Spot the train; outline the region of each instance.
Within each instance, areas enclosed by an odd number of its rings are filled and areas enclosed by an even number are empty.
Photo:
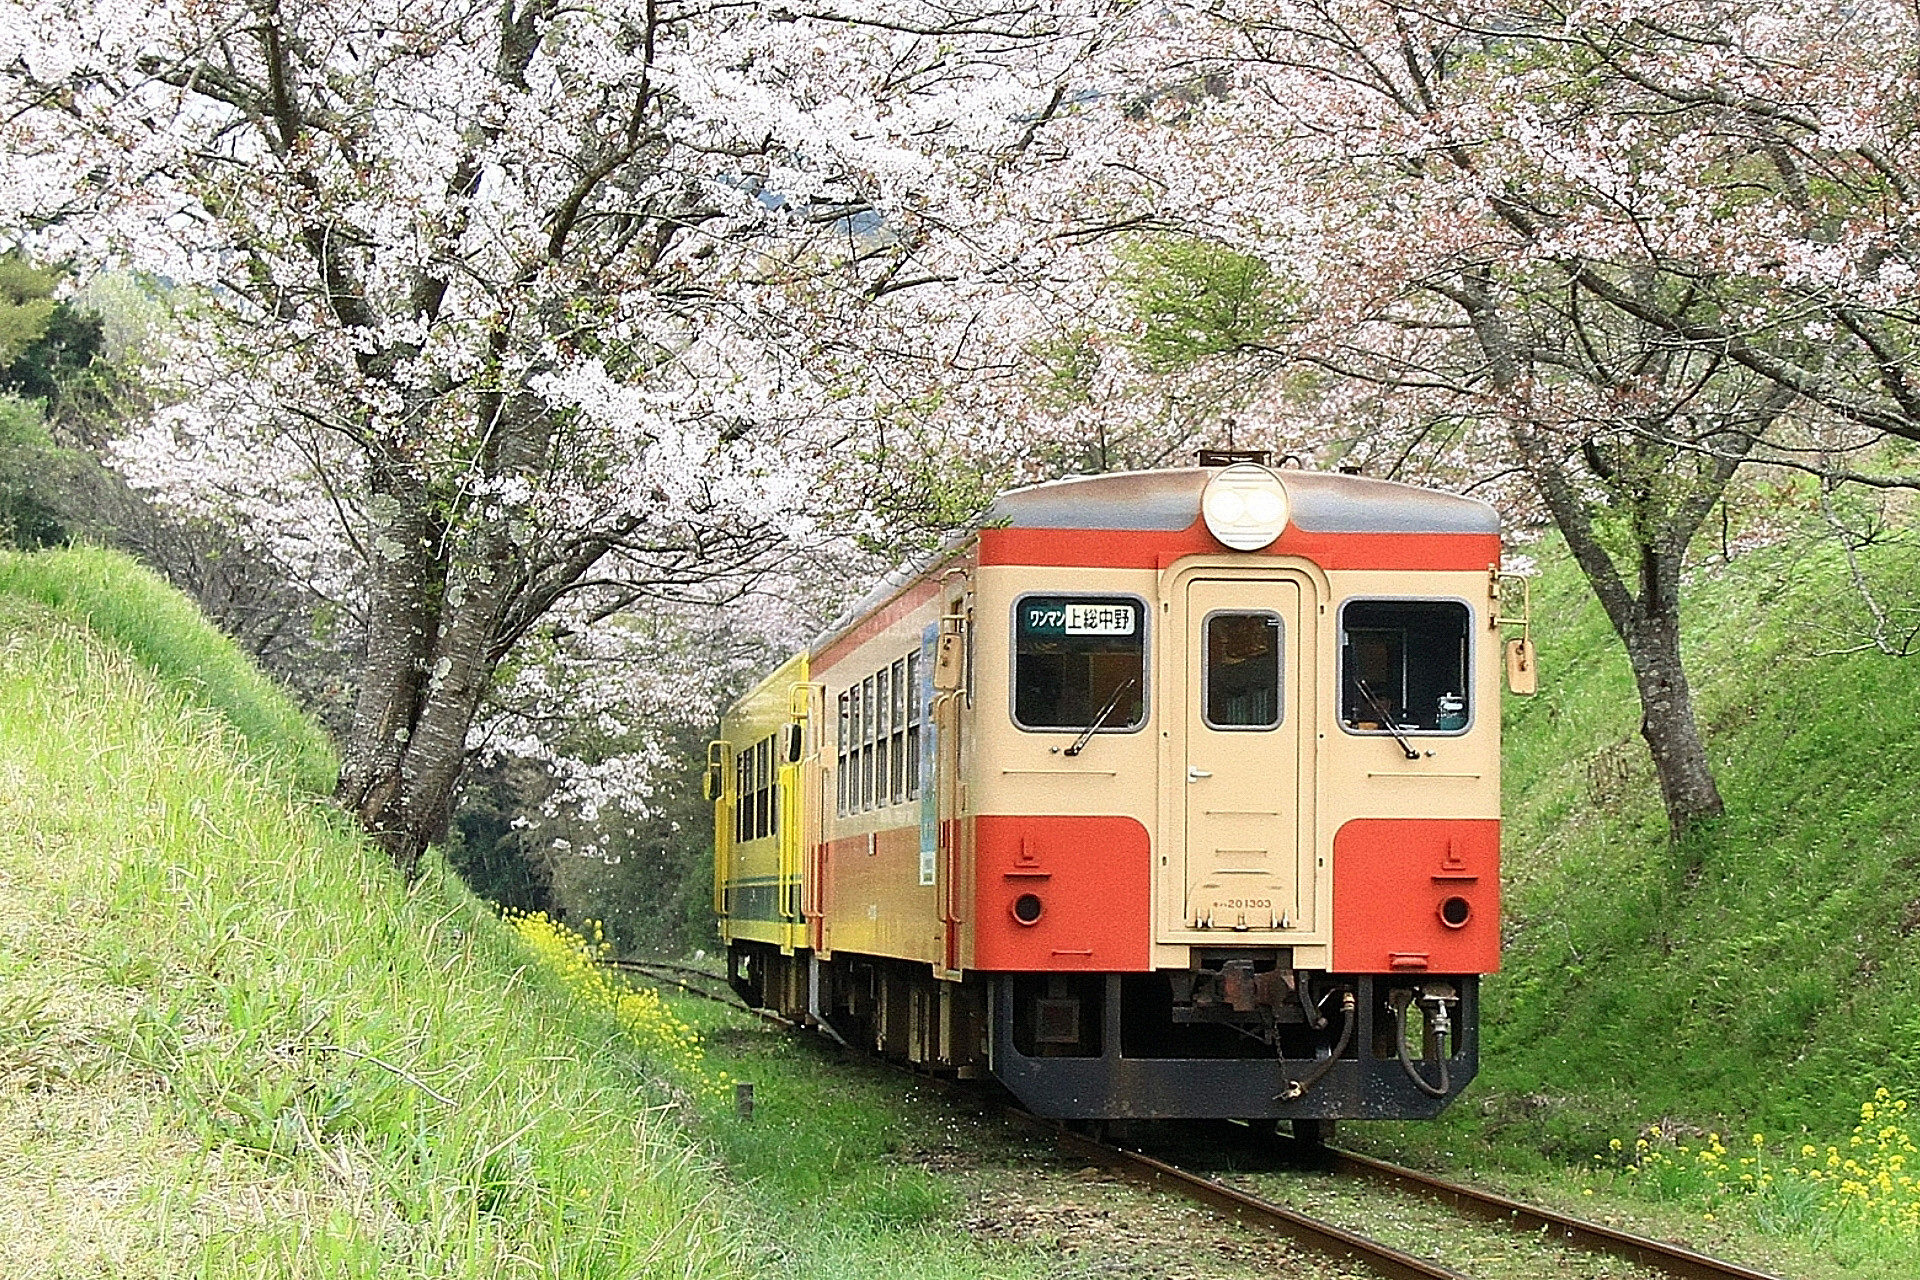
[[[1309,1134],[1342,1119],[1433,1117],[1477,1072],[1481,978],[1500,966],[1500,706],[1503,687],[1530,693],[1536,680],[1524,581],[1502,573],[1502,528],[1495,508],[1466,496],[1353,474],[1277,466],[1255,451],[1210,452],[1192,466],[1071,477],[1001,493],[981,521],[890,576],[726,710],[706,761],[715,821],[713,895],[731,986],[750,1004],[933,1073],[994,1078],[1036,1115],[1089,1122],[1201,1118],[1283,1122]]]

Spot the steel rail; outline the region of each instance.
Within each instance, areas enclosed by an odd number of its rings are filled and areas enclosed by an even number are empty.
[[[1391,1280],[1471,1280],[1461,1272],[1419,1258],[1372,1239],[1148,1155],[1099,1142],[1047,1121],[1036,1124],[1060,1145],[1154,1189],[1168,1189],[1206,1205],[1246,1225],[1281,1234],[1317,1252],[1359,1264]],[[1008,1108],[1015,1116],[1036,1122],[1028,1113]]]
[[[1498,1194],[1447,1182],[1423,1173],[1343,1149],[1325,1147],[1325,1158],[1335,1171],[1438,1201],[1462,1214],[1544,1236],[1587,1251],[1611,1254],[1645,1267],[1686,1280],[1780,1280],[1770,1274],[1711,1257],[1677,1245],[1635,1235],[1558,1212],[1526,1204]]]

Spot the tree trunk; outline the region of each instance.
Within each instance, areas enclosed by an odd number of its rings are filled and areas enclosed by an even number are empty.
[[[1630,658],[1643,711],[1641,730],[1653,760],[1673,837],[1677,843],[1702,820],[1720,816],[1725,809],[1712,774],[1694,711],[1681,653],[1677,581],[1657,587],[1647,582],[1643,571],[1642,592],[1627,626],[1612,619]],[[1662,568],[1677,580],[1678,562]]]
[[[466,759],[468,737],[503,651],[505,622],[527,587],[513,530],[520,513],[504,510],[468,511],[465,530],[453,532],[437,519],[424,491],[390,483],[378,509],[386,518],[377,536],[363,679],[336,797],[410,879],[430,845],[445,838]],[[481,459],[490,474],[527,473],[542,459],[551,433],[536,407],[522,403],[487,417],[495,447]]]
[[[365,647],[353,723],[346,742],[334,799],[371,831],[379,831],[397,792],[400,764],[410,742],[439,625],[439,607],[445,585],[444,532],[434,518],[425,492],[415,483],[380,467],[373,478],[377,521],[372,536],[372,579],[368,593]]]
[[[1637,592],[1629,589],[1615,561],[1595,531],[1588,508],[1560,461],[1560,452],[1550,434],[1516,429],[1513,434],[1519,453],[1569,547],[1627,652],[1642,706],[1641,732],[1650,749],[1672,835],[1676,843],[1698,824],[1724,812],[1695,716],[1681,651],[1680,578],[1685,551],[1706,513],[1719,500],[1738,465],[1738,458],[1717,459],[1694,478],[1685,499],[1663,510],[1660,503],[1645,502],[1632,512],[1638,564]]]

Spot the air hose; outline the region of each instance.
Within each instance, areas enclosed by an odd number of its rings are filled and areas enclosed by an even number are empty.
[[[1325,1076],[1339,1060],[1351,1041],[1355,1023],[1356,999],[1352,991],[1342,991],[1341,996],[1342,1026],[1336,1043],[1328,1057],[1319,1061],[1308,1073],[1298,1080],[1288,1081],[1285,1091],[1275,1096],[1277,1100],[1291,1100],[1299,1098],[1313,1085]]]
[[[1406,1013],[1411,1000],[1406,993],[1396,991],[1391,1002],[1394,1011],[1396,1031],[1395,1036],[1398,1058],[1409,1078],[1426,1095],[1438,1098],[1447,1096],[1449,1089],[1449,1068],[1448,1059],[1443,1049],[1439,1061],[1439,1086],[1430,1085],[1419,1073],[1412,1061],[1406,1042]],[[1451,1030],[1444,1002],[1435,1001],[1436,1009],[1431,1023],[1436,1043]]]

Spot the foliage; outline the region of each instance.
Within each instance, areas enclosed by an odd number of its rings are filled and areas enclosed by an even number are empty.
[[[30,549],[54,545],[64,540],[66,531],[53,500],[49,482],[62,458],[44,426],[39,409],[10,396],[0,395],[0,546]]]
[[[1122,246],[1117,255],[1124,267],[1118,281],[1140,325],[1130,340],[1151,372],[1173,372],[1212,358],[1236,354],[1274,341],[1288,311],[1297,309],[1299,299],[1285,297],[1266,260],[1193,236],[1167,236],[1135,240]]]
[[[58,307],[52,295],[60,274],[57,269],[33,266],[20,252],[0,253],[0,370],[6,369],[44,337]],[[0,373],[0,385],[9,385],[6,376]]]
[[[703,797],[701,787],[710,723],[665,734],[666,747],[678,757],[658,770],[647,816],[637,819],[613,807],[603,811],[600,822],[590,827],[566,815],[530,823],[529,834],[550,839],[545,864],[553,905],[570,920],[600,920],[619,954],[685,956],[697,949],[713,950],[716,938],[712,906],[713,808]]]
[[[0,910],[9,944],[0,953],[0,1117],[10,1176],[0,1182],[0,1272],[25,1275],[380,1276],[740,1276],[738,1233],[722,1231],[712,1174],[663,1118],[654,1080],[609,1043],[609,1023],[527,955],[513,934],[436,866],[406,890],[380,855],[278,776],[263,781],[249,757],[300,760],[315,736],[260,719],[248,744],[203,699],[232,707],[247,697],[205,655],[229,649],[150,580],[118,609],[97,594],[142,577],[118,558],[98,557],[73,605],[123,632],[168,673],[161,676],[122,645],[18,594],[0,594]],[[41,583],[60,574],[25,571],[9,556],[9,582]]]
[[[1908,1102],[1883,1087],[1858,1107],[1858,1122],[1843,1142],[1821,1146],[1803,1142],[1793,1151],[1769,1145],[1765,1133],[1754,1133],[1741,1153],[1730,1151],[1716,1131],[1690,1138],[1668,1133],[1655,1124],[1629,1146],[1617,1137],[1609,1142],[1609,1154],[1594,1157],[1599,1172],[1612,1168],[1629,1184],[1662,1199],[1682,1201],[1703,1210],[1709,1219],[1736,1209],[1771,1230],[1829,1238],[1838,1230],[1882,1234],[1909,1249],[1920,1245],[1920,1149],[1908,1127]]]

